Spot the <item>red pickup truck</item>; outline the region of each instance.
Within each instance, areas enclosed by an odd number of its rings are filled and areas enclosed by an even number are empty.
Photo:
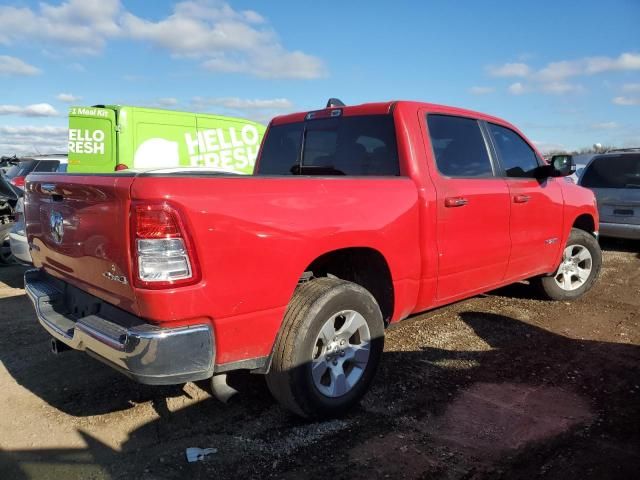
[[[558,155],[549,165],[515,127],[500,119],[471,111],[424,103],[400,101],[349,106],[331,104],[325,109],[276,117],[270,124],[252,177],[199,170],[126,171],[110,174],[39,174],[28,177],[25,204],[28,240],[36,269],[26,272],[25,283],[41,324],[54,338],[54,347],[83,350],[143,384],[167,384],[212,378],[232,370],[244,369],[265,374],[270,391],[287,408],[304,417],[324,417],[342,414],[367,391],[382,355],[385,327],[408,316],[514,282],[532,278],[551,299],[574,300],[592,287],[602,263],[597,239],[598,215],[593,194],[561,177],[573,172],[572,158]]]

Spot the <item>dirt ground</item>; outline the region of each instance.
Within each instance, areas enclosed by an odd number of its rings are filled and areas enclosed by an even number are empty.
[[[519,284],[409,319],[388,331],[383,363],[373,387],[359,408],[340,420],[308,424],[289,415],[272,400],[260,375],[238,375],[241,394],[226,406],[210,396],[206,383],[171,387],[149,387],[136,384],[78,351],[55,356],[49,352],[49,337],[38,324],[22,287],[22,266],[0,268],[0,479],[52,479],[259,478],[442,479],[517,478],[584,479],[639,478],[640,460],[640,245],[629,242],[606,242],[602,276],[588,296],[574,303],[542,301],[526,284]],[[186,463],[185,447],[216,447],[205,462]]]

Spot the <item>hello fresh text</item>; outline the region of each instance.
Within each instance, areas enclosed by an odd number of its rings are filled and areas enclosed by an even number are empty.
[[[257,128],[252,125],[245,125],[238,131],[235,127],[200,130],[195,137],[190,133],[184,134],[189,154],[191,166],[204,166],[229,171],[236,171],[253,167],[257,156],[259,144],[259,134]]]
[[[105,132],[98,129],[93,131],[86,129],[69,129],[69,136],[68,149],[69,153],[96,154],[105,154],[105,145],[104,141],[105,137]]]

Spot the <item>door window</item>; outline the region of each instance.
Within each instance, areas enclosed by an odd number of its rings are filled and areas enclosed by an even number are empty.
[[[489,130],[493,139],[507,177],[521,177],[530,178],[535,177],[535,170],[539,165],[535,152],[519,135],[512,130],[495,124],[489,123]]]
[[[426,120],[438,170],[442,174],[449,177],[461,177],[468,178],[493,176],[491,163],[485,142],[477,120],[468,118],[444,115],[429,114]]]

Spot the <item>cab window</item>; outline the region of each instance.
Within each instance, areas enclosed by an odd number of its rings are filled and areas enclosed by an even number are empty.
[[[448,177],[474,178],[475,177],[484,178],[493,176],[493,171],[486,144],[477,120],[463,117],[435,114],[428,114],[427,119],[429,134],[435,157],[437,167],[440,173]]]
[[[539,166],[537,155],[533,149],[514,131],[505,127],[491,123],[489,123],[488,127],[496,148],[505,173],[507,177],[518,177],[531,178],[535,177],[535,171]]]

